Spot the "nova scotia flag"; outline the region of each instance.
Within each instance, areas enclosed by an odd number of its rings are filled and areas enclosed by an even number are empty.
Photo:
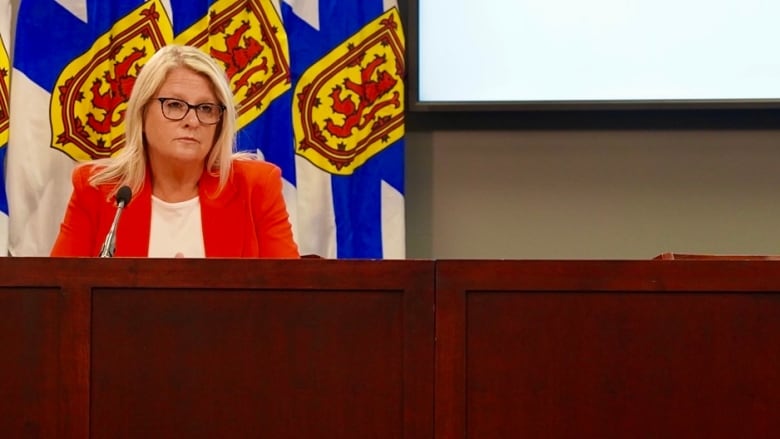
[[[282,6],[282,15],[289,41],[292,77],[294,141],[296,156],[296,170],[298,246],[303,254],[312,253],[331,258],[405,258],[404,169],[404,38],[395,0],[287,0]],[[284,138],[275,143],[284,146]]]

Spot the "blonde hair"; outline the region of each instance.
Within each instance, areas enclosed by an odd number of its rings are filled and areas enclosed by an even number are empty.
[[[195,47],[179,45],[167,45],[156,52],[142,67],[132,89],[125,114],[125,145],[117,156],[86,163],[96,165],[96,170],[89,180],[93,186],[106,183],[115,184],[112,194],[123,185],[129,186],[134,194],[139,192],[144,183],[147,169],[147,158],[143,130],[144,116],[147,105],[160,88],[171,70],[178,67],[185,67],[206,77],[211,83],[212,89],[220,103],[226,107],[218,126],[216,139],[206,159],[205,170],[220,177],[217,192],[222,190],[227,183],[234,154],[237,111],[235,107],[231,87],[225,72],[209,55]]]

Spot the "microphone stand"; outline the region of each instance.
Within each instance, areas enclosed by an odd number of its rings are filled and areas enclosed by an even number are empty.
[[[125,201],[120,201],[118,204],[117,210],[108,234],[107,235],[103,244],[100,251],[99,257],[103,258],[108,257],[113,257],[116,248],[115,244],[116,238],[116,230],[121,213],[125,205]]]

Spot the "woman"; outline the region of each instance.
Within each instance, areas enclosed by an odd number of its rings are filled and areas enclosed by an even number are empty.
[[[117,210],[116,193],[121,186],[129,186],[133,195],[122,214],[116,230],[116,256],[183,257],[244,257],[297,258],[299,254],[293,236],[282,194],[282,182],[279,168],[248,155],[234,153],[236,116],[231,89],[225,73],[207,54],[194,47],[169,45],[156,52],[141,69],[128,102],[125,117],[125,147],[115,158],[98,160],[76,167],[73,173],[73,192],[57,239],[51,252],[51,256],[98,256]]]

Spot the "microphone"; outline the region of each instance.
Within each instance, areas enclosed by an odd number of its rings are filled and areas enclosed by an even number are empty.
[[[124,208],[130,201],[132,194],[131,189],[124,184],[116,193],[117,208],[113,222],[102,246],[100,252],[99,257],[113,257],[115,250],[116,231],[119,219]]]

